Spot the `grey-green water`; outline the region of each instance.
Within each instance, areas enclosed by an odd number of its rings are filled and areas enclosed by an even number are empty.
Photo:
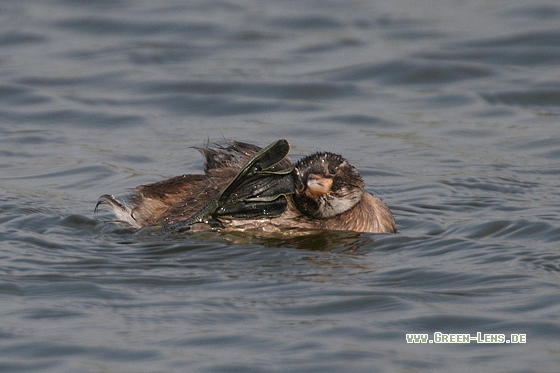
[[[560,363],[560,6],[554,1],[241,1],[153,1],[7,0],[0,3],[0,372],[254,372],[554,372]],[[202,158],[192,147],[223,137],[265,145],[281,137],[290,140],[294,159],[321,149],[342,154],[361,171],[369,191],[379,195],[394,210],[399,235],[349,234],[330,232],[308,237],[258,239],[231,234],[209,233],[147,238],[110,223],[108,210],[95,218],[93,208],[102,193],[122,194],[130,187],[175,175],[202,171]],[[525,344],[406,344],[406,333],[439,333],[526,334]]]

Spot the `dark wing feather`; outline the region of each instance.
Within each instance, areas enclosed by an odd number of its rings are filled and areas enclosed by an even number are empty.
[[[263,216],[273,216],[280,215],[285,209],[287,205],[285,195],[293,193],[295,189],[292,173],[294,167],[283,168],[281,164],[286,158],[290,148],[288,140],[278,140],[260,151],[242,168],[238,174],[218,198],[216,207],[212,213],[213,217],[245,218]]]
[[[290,148],[287,140],[278,140],[267,147],[257,152],[241,169],[236,176],[222,192],[217,195],[199,211],[188,219],[171,224],[164,224],[165,230],[185,230],[191,225],[199,222],[210,223],[219,217],[236,218],[245,218],[263,216],[276,216],[281,214],[287,206],[285,195],[293,193],[295,189],[292,172],[293,168],[292,162],[286,158]]]
[[[239,169],[249,161],[261,148],[252,144],[230,140],[227,146],[216,145],[216,147],[195,148],[203,154],[206,160],[204,168],[205,172],[216,169],[225,168],[232,168]]]
[[[213,215],[214,217],[235,218],[250,218],[262,216],[278,216],[285,210],[287,203],[285,196],[294,193],[295,188],[293,176],[292,172],[293,168],[274,171],[262,171],[239,178],[237,183],[232,183],[222,194],[218,201],[218,205]]]

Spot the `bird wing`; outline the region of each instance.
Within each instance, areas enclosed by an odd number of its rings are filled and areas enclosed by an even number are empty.
[[[212,214],[214,218],[220,217],[227,218],[251,218],[263,216],[278,216],[285,210],[287,203],[285,196],[294,193],[295,189],[292,172],[294,166],[289,162],[285,162],[290,147],[287,140],[278,140],[254,155],[239,172],[232,182],[225,189],[218,198],[217,205]]]
[[[241,218],[252,218],[264,216],[278,216],[286,209],[287,205],[286,195],[294,193],[295,187],[293,176],[293,164],[287,158],[290,146],[287,140],[280,139],[260,150],[251,157],[240,170],[232,181],[200,210],[188,219],[169,224],[165,223],[159,223],[144,227],[151,232],[154,227],[161,227],[165,230],[178,231],[188,230],[191,225],[197,223],[220,224],[216,219],[221,217],[230,219]]]

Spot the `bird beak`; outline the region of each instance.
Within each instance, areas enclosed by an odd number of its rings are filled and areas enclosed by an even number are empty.
[[[322,195],[328,194],[330,192],[333,181],[332,178],[323,177],[315,174],[310,174],[307,181],[307,188],[305,194],[309,197],[315,199]]]

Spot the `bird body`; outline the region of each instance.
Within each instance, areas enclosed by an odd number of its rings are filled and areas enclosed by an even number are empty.
[[[286,155],[290,145],[284,140],[279,140],[264,149],[254,145],[230,140],[228,147],[207,147],[198,149],[206,158],[204,174],[190,174],[136,187],[128,198],[120,201],[111,195],[103,195],[99,198],[96,209],[102,204],[110,205],[118,219],[136,228],[157,224],[164,226],[192,226],[211,221],[227,229],[275,231],[290,229],[320,229],[378,233],[396,233],[396,226],[392,213],[382,200],[364,191],[364,183],[358,172],[341,156],[326,152],[313,154],[303,158],[294,165]]]

